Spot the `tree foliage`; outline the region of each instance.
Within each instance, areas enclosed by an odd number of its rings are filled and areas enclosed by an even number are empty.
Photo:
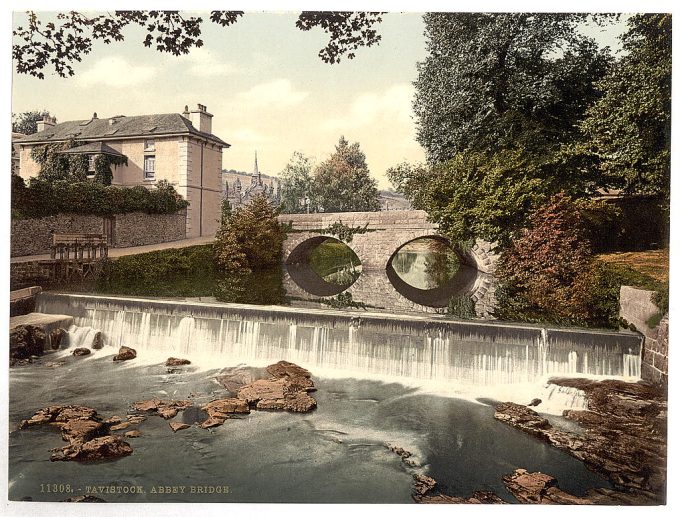
[[[341,136],[334,153],[317,167],[314,173],[312,189],[312,197],[324,212],[376,211],[380,209],[377,186],[376,182],[370,175],[366,162],[365,154],[360,150],[359,143],[350,144],[345,138]]]
[[[238,274],[246,274],[252,271],[265,269],[277,266],[280,262],[285,233],[277,217],[277,213],[263,194],[257,194],[249,204],[239,207],[222,224],[216,236],[214,247],[216,261],[222,271]]]
[[[72,139],[64,142],[34,146],[31,152],[31,158],[40,165],[39,177],[49,181],[59,181],[82,182],[88,179],[89,167],[88,154],[68,154],[64,152],[79,145]],[[110,185],[113,179],[112,166],[127,165],[127,157],[104,154],[99,154],[94,156],[94,176],[93,181],[106,185]]]
[[[587,116],[581,125],[584,136],[583,141],[575,147],[575,154],[584,160],[583,167],[599,172],[604,186],[619,189],[630,194],[651,194],[663,196],[668,203],[670,192],[671,95],[671,14],[639,14],[628,19],[628,30],[622,37],[623,49],[626,53],[616,64],[609,74],[595,84],[602,96],[587,110]]]
[[[12,174],[12,192],[11,197],[12,217],[17,218],[43,217],[64,213],[72,213],[105,216],[138,211],[153,214],[170,214],[186,208],[189,203],[181,197],[167,181],[159,181],[153,190],[141,186],[129,187],[107,186],[101,183],[90,180],[79,182],[60,180],[49,180],[39,177],[31,178],[27,186],[20,176]]]
[[[37,122],[43,120],[43,116],[51,116],[48,110],[35,110],[33,111],[24,112],[18,115],[12,115],[12,131],[26,135],[37,133]]]
[[[35,11],[29,11],[26,27],[19,26],[12,32],[16,39],[11,51],[18,73],[25,73],[43,79],[46,69],[52,67],[59,76],[66,77],[74,75],[73,63],[82,61],[83,56],[90,53],[95,39],[108,44],[124,41],[124,29],[130,25],[143,27],[145,34],[142,45],[178,56],[203,46],[202,36],[203,17],[185,15],[178,11],[117,11],[92,16],[87,13],[73,11],[55,13],[56,21],[44,22]],[[357,48],[377,44],[381,38],[373,26],[381,22],[381,13],[373,12],[301,12],[295,25],[301,30],[308,31],[318,26],[329,35],[328,43],[319,53],[319,57],[326,63],[338,63],[343,56],[353,59]],[[212,11],[209,17],[211,22],[224,27],[234,24],[244,13],[240,11]]]
[[[307,211],[314,212],[318,211],[318,204],[311,198],[312,194],[312,184],[313,180],[312,171],[313,164],[310,158],[299,152],[294,152],[292,157],[279,176],[281,183],[281,192],[280,209],[282,213],[303,213]]]
[[[452,160],[432,166],[402,164],[388,170],[387,174],[396,189],[404,193],[415,209],[427,210],[430,219],[439,223],[439,231],[453,242],[467,242],[478,237],[503,246],[508,244],[512,238],[526,224],[528,213],[538,207],[557,187],[555,181],[541,177],[540,168],[518,150],[503,150],[489,157],[485,153],[469,152],[458,153]]]
[[[588,20],[588,15],[557,13],[427,13],[425,17],[428,57],[419,65],[414,106],[418,129],[417,139],[425,149],[428,161],[432,163],[443,162],[454,157],[456,153],[469,150],[490,152],[511,146],[533,150],[550,150],[569,140],[575,132],[575,124],[598,94],[592,82],[605,74],[610,63],[609,52],[599,50],[594,40],[577,31],[578,25]]]
[[[497,292],[499,306],[495,314],[502,319],[530,321],[550,321],[561,324],[573,324],[593,326],[612,326],[618,322],[618,285],[605,268],[595,262],[589,243],[580,204],[563,194],[558,194],[531,213],[528,227],[511,244],[501,257],[496,272],[500,282]]]

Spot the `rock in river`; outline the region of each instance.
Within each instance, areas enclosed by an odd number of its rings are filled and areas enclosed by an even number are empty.
[[[314,384],[308,371],[292,363],[281,361],[273,365],[268,366],[266,370],[272,377],[268,379],[258,379],[238,389],[238,398],[245,400],[250,406],[263,410],[284,410],[296,412],[306,412],[316,408],[316,400],[308,395],[308,391],[314,389]]]
[[[91,350],[87,348],[84,348],[80,347],[75,349],[74,350],[72,354],[75,356],[83,356],[91,354]]]
[[[188,365],[192,363],[187,359],[171,357],[166,360],[165,365],[166,366],[173,367],[177,366]]]
[[[40,327],[33,325],[20,325],[10,330],[9,337],[9,356],[11,360],[29,359],[32,356],[39,356],[43,354],[47,340],[47,336],[44,330]]]
[[[150,412],[154,412],[165,419],[170,419],[177,415],[178,412],[190,407],[193,404],[187,400],[163,400],[155,398],[136,402],[131,406],[138,411]]]
[[[113,357],[113,361],[122,361],[134,359],[137,355],[136,350],[125,346],[121,346],[117,355]]]
[[[51,461],[67,461],[71,460],[80,461],[89,461],[122,457],[133,453],[132,447],[119,436],[114,435],[96,438],[81,444],[78,443],[69,445],[58,450],[50,458]]]

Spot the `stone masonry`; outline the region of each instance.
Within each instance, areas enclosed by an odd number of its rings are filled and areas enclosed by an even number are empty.
[[[649,328],[646,321],[652,316],[660,312],[652,300],[653,291],[638,289],[628,286],[622,286],[620,293],[620,316],[628,322],[633,324],[645,337],[642,355],[641,375],[643,379],[658,384],[667,384],[668,376],[668,315],[664,316],[659,324],[654,328]]]
[[[355,233],[350,242],[345,242],[356,254],[361,261],[363,273],[347,291],[359,298],[360,293],[375,292],[384,300],[390,299],[389,309],[397,310],[415,310],[429,312],[440,312],[444,310],[420,306],[399,295],[390,284],[385,275],[367,275],[366,271],[385,271],[394,253],[405,244],[419,238],[428,237],[443,239],[437,232],[439,226],[428,221],[426,212],[418,210],[400,211],[301,214],[283,214],[278,217],[281,223],[291,225],[292,229],[283,245],[283,263],[295,263],[305,258],[306,254],[327,237],[338,237],[322,231],[339,222],[353,228],[366,228],[365,233]],[[495,304],[493,273],[498,256],[492,252],[492,244],[478,240],[471,249],[457,249],[461,260],[481,273],[467,294],[475,303],[477,312],[482,316],[488,316]]]
[[[11,256],[41,255],[49,253],[52,242],[52,233],[104,233],[104,218],[99,216],[75,214],[60,214],[53,216],[16,220],[11,222]],[[175,214],[148,214],[139,212],[114,215],[112,247],[125,247],[155,244],[179,240],[186,238],[185,212],[181,211]]]

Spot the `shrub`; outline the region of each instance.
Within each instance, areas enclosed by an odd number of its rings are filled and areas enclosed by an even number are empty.
[[[449,301],[447,312],[448,315],[462,319],[472,319],[476,318],[475,303],[469,296],[462,295],[460,296],[453,296]]]
[[[131,188],[127,187],[107,186],[101,183],[92,181],[72,182],[65,180],[50,181],[42,178],[31,178],[27,187],[20,177],[12,178],[12,197],[11,202],[13,217],[19,218],[42,217],[63,213],[72,213],[105,216],[138,211],[149,213],[175,213],[187,207],[189,203],[180,197],[171,185],[164,181],[159,181],[157,187],[151,190],[141,186]]]
[[[277,218],[277,213],[264,195],[256,195],[248,205],[241,207],[223,222],[217,234],[215,242],[215,257],[218,264],[224,271],[245,272],[264,269],[276,266],[280,263],[283,242],[286,236],[282,227]]]

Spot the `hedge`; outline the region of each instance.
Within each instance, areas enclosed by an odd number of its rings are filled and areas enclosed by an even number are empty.
[[[175,213],[187,207],[189,203],[181,197],[167,181],[159,181],[154,189],[148,189],[142,186],[129,187],[107,186],[97,182],[87,181],[81,182],[55,181],[33,178],[26,185],[21,177],[12,174],[12,191],[11,206],[13,219],[34,218],[66,213],[105,216],[134,212],[143,212],[151,214],[166,214]]]

